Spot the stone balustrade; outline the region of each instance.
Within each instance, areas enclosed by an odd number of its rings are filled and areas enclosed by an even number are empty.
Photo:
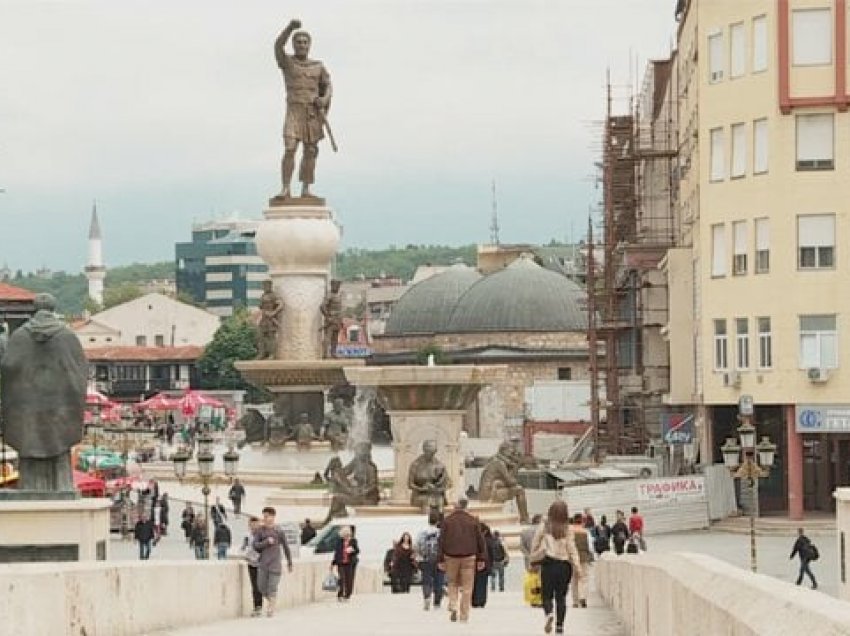
[[[850,605],[821,593],[738,568],[705,555],[686,553],[661,554],[646,553],[638,556],[606,556],[596,565],[596,581],[604,601],[616,611],[634,636],[714,636],[721,634],[740,636],[778,636],[816,633],[820,636],[850,635]]]
[[[247,567],[242,560],[223,561],[159,561],[104,563],[49,563],[0,566],[0,616],[5,617],[0,626],[2,636],[30,636],[34,634],[130,636],[174,628],[231,619],[249,614],[252,606]],[[278,609],[308,604],[330,594],[321,590],[321,584],[328,571],[328,560],[296,562],[293,573],[284,575],[280,589]],[[382,588],[382,575],[378,569],[360,564],[357,571],[355,593],[379,592]]]

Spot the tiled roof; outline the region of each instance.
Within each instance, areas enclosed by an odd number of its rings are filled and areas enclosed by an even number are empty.
[[[199,346],[161,347],[125,346],[113,346],[111,347],[101,347],[86,349],[85,353],[88,360],[93,361],[195,361],[202,355],[204,348]]]
[[[0,283],[0,300],[25,301],[33,301],[35,298],[35,292],[5,283]]]

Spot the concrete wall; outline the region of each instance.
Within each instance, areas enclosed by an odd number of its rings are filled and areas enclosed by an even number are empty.
[[[225,562],[170,561],[88,565],[63,563],[5,566],[0,569],[0,615],[7,618],[0,622],[0,636],[29,636],[36,634],[79,636],[128,636],[172,628],[236,618],[250,613],[252,605],[247,568],[242,561],[233,560]],[[321,583],[328,570],[328,560],[296,563],[294,572],[283,576],[278,604],[282,608],[311,603],[329,593],[321,591]],[[377,569],[361,565],[357,570],[356,593],[380,592],[383,579]]]
[[[633,636],[714,636],[721,634],[732,636],[779,636],[816,633],[820,636],[850,635],[850,605],[821,593],[799,588],[791,584],[763,575],[753,574],[707,556],[687,553],[660,555],[646,553],[639,556],[606,557],[596,563],[596,583],[606,603],[615,609]]]

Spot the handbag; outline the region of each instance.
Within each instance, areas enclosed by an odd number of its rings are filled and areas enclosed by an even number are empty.
[[[337,576],[333,572],[329,572],[322,582],[322,590],[328,592],[337,592],[339,585],[339,581]]]
[[[549,537],[548,534],[543,534],[540,546],[529,554],[529,563],[533,566],[538,566],[542,564],[547,555],[547,550]]]

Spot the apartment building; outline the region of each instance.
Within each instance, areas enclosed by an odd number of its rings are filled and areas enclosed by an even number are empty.
[[[661,264],[667,280],[669,314],[665,329],[671,365],[668,405],[695,415],[703,462],[721,462],[720,446],[737,429],[737,404],[742,395],[753,396],[757,430],[778,445],[776,467],[761,487],[761,510],[787,511],[792,518],[802,518],[804,511],[833,510],[833,487],[850,484],[850,298],[845,289],[850,276],[850,134],[846,0],[679,0],[676,4],[678,28],[673,98],[678,112],[678,187],[676,211],[676,243]]]

